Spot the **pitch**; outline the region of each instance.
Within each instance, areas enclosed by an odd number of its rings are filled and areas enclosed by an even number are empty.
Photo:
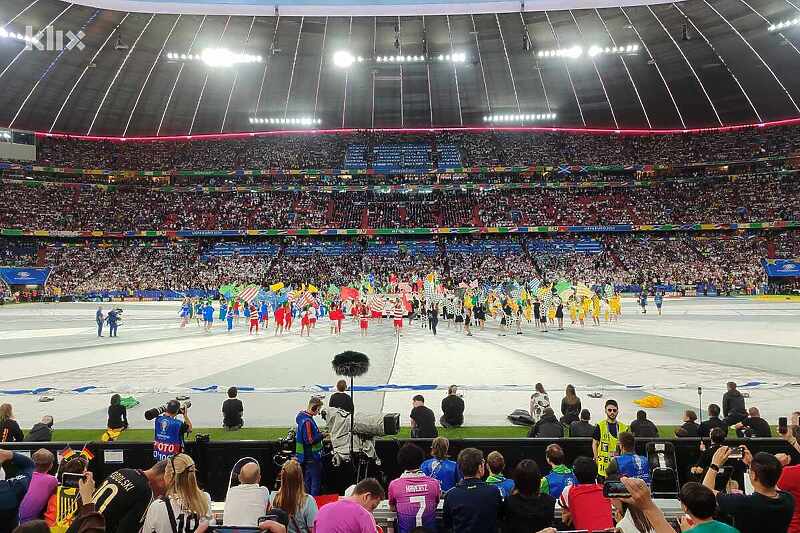
[[[737,381],[750,395],[746,405],[759,407],[763,417],[772,423],[796,410],[796,383],[800,383],[800,302],[762,301],[745,298],[689,298],[665,300],[663,316],[657,316],[653,305],[644,316],[633,299],[624,299],[622,319],[616,323],[581,327],[567,323],[564,331],[537,332],[532,325],[524,324],[522,335],[499,336],[499,326],[490,321],[470,338],[440,320],[437,337],[415,322],[404,321],[403,336],[395,336],[391,320],[370,323],[368,337],[359,337],[358,324],[347,319],[341,336],[331,336],[326,320],[320,320],[310,338],[299,337],[299,326],[289,334],[275,338],[273,327],[259,335],[248,335],[244,323],[228,334],[220,322],[207,334],[193,322],[180,329],[177,302],[128,302],[112,304],[125,310],[118,338],[97,338],[94,316],[98,303],[29,304],[0,307],[0,357],[4,362],[0,380],[0,403],[11,402],[23,430],[31,427],[43,414],[53,415],[59,428],[103,428],[111,391],[135,396],[142,404],[128,413],[132,428],[150,427],[142,412],[180,394],[190,395],[193,406],[189,412],[196,427],[220,427],[222,403],[228,386],[255,387],[257,392],[242,392],[246,426],[290,426],[311,395],[337,381],[330,364],[335,353],[353,349],[371,356],[370,372],[356,381],[357,386],[380,387],[388,384],[404,387],[396,391],[355,392],[356,409],[401,413],[406,425],[412,397],[419,389],[438,416],[440,403],[449,384],[459,384],[466,403],[465,426],[506,425],[506,415],[515,408],[526,408],[535,382],[543,383],[557,412],[566,384],[575,384],[583,404],[597,420],[607,397],[620,401],[622,421],[631,421],[639,408],[633,401],[652,393],[665,399],[663,407],[647,411],[655,424],[679,424],[684,410],[720,403],[726,381]],[[54,400],[39,402],[44,394]]]

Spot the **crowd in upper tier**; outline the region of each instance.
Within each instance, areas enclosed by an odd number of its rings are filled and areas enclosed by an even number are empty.
[[[724,177],[665,182],[649,187],[617,187],[574,189],[553,189],[438,191],[426,194],[363,192],[326,193],[322,192],[181,192],[128,188],[113,190],[89,187],[75,188],[52,185],[36,187],[10,182],[0,182],[0,227],[32,230],[115,231],[142,230],[207,230],[297,228],[383,228],[638,224],[675,224],[757,222],[781,220],[800,220],[800,182],[791,175],[754,175],[733,180]]]
[[[263,169],[272,168],[295,169],[309,168],[320,169],[343,168],[348,145],[364,145],[363,162],[368,168],[374,164],[376,145],[407,143],[424,144],[430,146],[429,166],[447,166],[437,146],[456,144],[463,166],[559,164],[596,164],[619,165],[648,164],[676,164],[697,162],[746,160],[771,156],[788,156],[800,146],[800,127],[786,127],[750,128],[721,133],[652,135],[584,134],[553,132],[444,132],[424,134],[389,134],[365,131],[348,134],[294,134],[214,140],[129,142],[93,141],[39,137],[38,162],[43,165],[84,168],[167,170],[176,169]]]
[[[722,290],[736,288],[749,293],[763,290],[764,275],[760,260],[769,257],[789,258],[800,257],[800,231],[737,233],[710,232],[695,234],[615,234],[577,240],[566,237],[485,239],[478,237],[463,237],[423,241],[326,241],[296,238],[282,240],[244,239],[229,242],[216,239],[187,239],[174,241],[130,239],[100,243],[90,240],[75,246],[62,246],[59,242],[17,238],[0,240],[0,256],[6,265],[30,266],[35,264],[54,268],[47,285],[71,294],[99,290],[115,291],[213,289],[228,283],[312,283],[318,286],[345,285],[372,275],[378,284],[385,283],[393,273],[401,280],[414,281],[434,271],[450,286],[474,281],[497,283],[508,280],[555,279],[563,278],[592,285],[611,281],[621,286],[658,283],[689,286],[708,283]],[[593,253],[568,246],[577,243],[593,243],[598,247]],[[568,244],[560,249],[552,245]]]

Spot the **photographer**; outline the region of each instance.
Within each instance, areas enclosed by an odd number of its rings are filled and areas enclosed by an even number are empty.
[[[177,400],[172,400],[166,404],[165,413],[156,417],[154,425],[154,457],[156,461],[160,461],[181,453],[183,449],[185,435],[192,432],[192,424],[188,414],[189,405],[182,406]],[[177,418],[180,413],[183,417],[183,422]]]
[[[752,495],[718,493],[715,489],[716,477],[722,465],[724,465],[733,450],[726,446],[722,446],[715,451],[710,467],[704,477],[703,484],[715,492],[720,513],[733,516],[734,526],[743,533],[754,533],[787,531],[794,512],[795,502],[790,494],[777,489],[776,485],[782,472],[782,465],[775,456],[765,452],[759,452],[754,457],[746,447],[742,447],[742,460],[749,468],[749,477],[754,490]]]
[[[112,309],[107,313],[106,321],[109,326],[109,337],[117,337],[117,331],[120,318],[119,313],[120,315],[121,310],[116,309]]]

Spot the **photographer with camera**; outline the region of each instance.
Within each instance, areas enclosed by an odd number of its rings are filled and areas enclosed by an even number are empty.
[[[720,446],[713,455],[712,462],[704,477],[703,484],[715,492],[720,513],[733,517],[735,527],[743,533],[784,532],[788,530],[795,508],[795,502],[791,494],[779,490],[776,486],[781,475],[783,466],[775,456],[765,452],[759,452],[754,457],[747,448],[742,446],[742,460],[749,468],[749,477],[754,491],[751,495],[737,494],[723,494],[715,490],[716,477],[720,469],[731,455],[733,449],[726,446]]]
[[[162,413],[155,417],[154,430],[154,450],[153,454],[156,461],[167,459],[182,452],[184,445],[185,435],[192,432],[192,424],[187,412],[191,405],[188,401],[182,405],[178,400],[172,400],[160,409],[147,411],[144,416],[148,419],[152,419],[153,411]],[[183,420],[177,419],[178,415],[182,415]]]

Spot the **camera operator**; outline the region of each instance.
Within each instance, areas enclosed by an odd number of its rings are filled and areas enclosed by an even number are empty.
[[[185,435],[192,432],[192,424],[188,414],[189,404],[182,405],[176,400],[171,400],[166,406],[164,413],[156,417],[154,427],[154,450],[153,454],[156,461],[160,461],[181,453],[183,449]],[[178,415],[183,415],[183,421],[177,418]]]
[[[303,467],[306,492],[312,496],[318,496],[320,492],[323,472],[322,455],[324,435],[319,429],[313,418],[319,414],[324,402],[318,397],[312,397],[306,410],[299,413],[296,418],[296,432],[295,451],[297,460]]]

